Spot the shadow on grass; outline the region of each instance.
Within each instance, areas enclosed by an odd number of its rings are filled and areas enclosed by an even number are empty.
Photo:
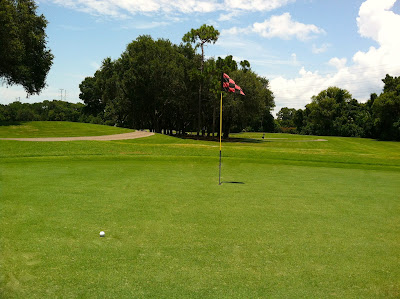
[[[225,183],[232,184],[246,184],[244,182],[232,181],[222,181],[221,184],[227,184]]]
[[[249,138],[230,138],[226,139],[222,139],[222,142],[242,143],[257,143],[270,142],[265,140],[260,140]],[[186,136],[175,135],[175,137],[182,139],[188,139],[205,141],[218,142],[219,142],[219,138],[217,137],[195,136],[197,135],[184,135]]]
[[[27,122],[21,121],[0,121],[0,126],[16,126],[25,124]]]

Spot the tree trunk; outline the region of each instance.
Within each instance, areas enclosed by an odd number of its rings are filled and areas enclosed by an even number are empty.
[[[202,128],[201,115],[202,114],[201,111],[201,107],[202,105],[201,100],[202,86],[202,82],[200,82],[199,92],[198,105],[198,122],[197,135],[198,137]]]
[[[214,101],[213,114],[212,129],[212,137],[214,137],[215,133],[215,129],[216,113],[216,104]]]
[[[202,129],[202,78],[204,62],[204,49],[203,44],[202,42],[201,47],[202,55],[200,71],[201,73],[200,79],[199,96],[198,105],[199,103],[198,112],[198,130],[197,134],[199,137],[199,133]]]

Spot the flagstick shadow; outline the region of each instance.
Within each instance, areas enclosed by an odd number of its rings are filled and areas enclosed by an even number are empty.
[[[227,183],[230,184],[246,184],[244,182],[232,181],[222,181],[221,184]]]

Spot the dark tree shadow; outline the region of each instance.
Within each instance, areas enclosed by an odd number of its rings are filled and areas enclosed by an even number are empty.
[[[219,144],[219,138],[217,137],[198,136],[196,135],[183,135],[185,136],[179,135],[174,136],[181,139],[185,139],[198,140],[205,141],[218,142]],[[222,139],[222,142],[242,143],[258,143],[269,142],[264,140],[260,140],[249,138],[230,138],[226,139]]]
[[[27,122],[21,121],[0,121],[0,126],[15,126],[22,125]]]

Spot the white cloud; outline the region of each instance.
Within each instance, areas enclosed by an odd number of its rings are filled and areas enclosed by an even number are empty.
[[[368,0],[361,5],[357,22],[361,36],[372,38],[374,40],[379,43],[380,47],[379,48],[371,47],[368,52],[358,52],[354,55],[353,60],[360,65],[372,66],[385,64],[400,65],[400,40],[398,36],[398,28],[400,28],[400,16],[389,10],[388,9],[392,8],[396,0]]]
[[[364,37],[370,38],[378,43],[379,47],[370,47],[367,52],[359,51],[352,56],[352,65],[348,66],[345,58],[339,58],[335,57],[329,60],[328,64],[335,67],[337,70],[327,74],[322,74],[315,72],[306,71],[303,66],[299,73],[300,76],[294,79],[287,79],[282,77],[278,77],[271,80],[271,88],[275,95],[275,99],[277,106],[275,111],[279,111],[280,108],[287,106],[297,108],[304,108],[304,105],[310,102],[311,96],[316,94],[330,86],[336,86],[346,89],[351,93],[353,97],[360,101],[364,101],[368,99],[371,93],[375,92],[379,94],[383,87],[382,79],[388,74],[395,76],[400,76],[400,42],[397,31],[400,26],[400,15],[396,14],[390,10],[393,6],[396,0],[367,0],[360,6],[359,15],[356,21],[359,29],[359,34]]]
[[[328,63],[329,65],[333,66],[339,70],[344,68],[346,66],[347,60],[346,58],[338,59],[340,58],[335,57],[331,59],[330,59]]]
[[[251,32],[251,30],[249,27],[245,28],[231,27],[233,28],[227,29],[222,29],[220,33],[220,39],[223,38],[227,38],[233,36],[235,36],[239,34],[247,34]]]
[[[284,6],[288,4],[289,3],[297,1],[295,0],[225,0],[224,3],[225,1],[224,7],[228,8],[229,9],[237,9],[251,11],[270,11]]]
[[[125,24],[121,26],[121,28],[126,30],[137,29],[148,29],[167,26],[171,23],[165,22],[159,22],[153,21],[151,22],[147,22],[129,23]]]
[[[364,37],[371,38],[381,44],[400,43],[398,38],[392,39],[398,31],[400,21],[398,16],[390,10],[397,0],[368,0],[363,3],[360,8],[357,20],[360,35]]]
[[[330,46],[330,44],[325,43],[323,44],[319,47],[317,47],[314,43],[312,46],[312,53],[316,54],[320,54],[326,52]]]
[[[247,38],[247,35],[252,32],[250,27],[244,28],[233,27],[229,29],[223,29],[215,46],[219,48],[218,56],[224,57],[231,54],[242,57],[241,61],[245,59],[249,60],[254,70],[255,70],[259,67],[263,68],[273,66],[297,66],[301,65],[302,61],[299,61],[296,53],[292,53],[291,55],[284,58],[279,57],[274,54],[275,51],[266,48],[264,44],[257,41],[251,38]],[[236,37],[240,34],[240,38]],[[263,75],[268,77],[265,73]]]
[[[278,112],[282,107],[286,107],[300,109],[304,109],[304,99],[307,99],[307,101],[314,95],[318,94],[325,86],[328,87],[325,77],[324,79],[318,72],[314,72],[306,71],[304,67],[302,67],[299,72],[300,77],[292,79],[287,79],[281,76],[273,79],[270,82],[271,90],[274,92],[276,105],[275,112]]]
[[[107,16],[119,18],[127,18],[131,15],[138,14],[155,13],[176,14],[207,13],[219,11],[227,12],[219,17],[221,21],[229,20],[241,11],[270,11],[286,5],[291,2],[295,2],[297,0],[226,0],[222,1],[214,0],[177,0],[173,1],[167,0],[46,0],[72,9],[96,15]]]
[[[299,63],[297,59],[297,54],[296,53],[292,53],[291,56],[293,65],[298,65]]]
[[[302,41],[308,40],[316,35],[314,34],[320,34],[325,33],[325,31],[312,24],[305,24],[292,20],[290,13],[285,13],[279,16],[272,16],[270,19],[266,20],[262,23],[254,23],[252,27],[252,31],[257,33],[264,37],[269,38],[277,37],[284,39],[290,39],[294,37]]]
[[[235,10],[228,13],[225,13],[221,14],[219,18],[218,17],[218,21],[222,22],[223,21],[229,21],[233,19],[241,14],[241,12],[237,10]]]
[[[268,19],[261,23],[256,22],[252,25],[248,27],[243,28],[233,27],[229,29],[225,29],[221,31],[221,36],[226,35],[230,35],[245,34],[256,33],[266,38],[275,38],[288,39],[297,38],[298,40],[305,41],[312,38],[317,34],[324,34],[325,31],[312,24],[305,24],[292,20],[290,13],[285,13],[279,16],[272,16]],[[329,45],[325,45],[326,48]]]

